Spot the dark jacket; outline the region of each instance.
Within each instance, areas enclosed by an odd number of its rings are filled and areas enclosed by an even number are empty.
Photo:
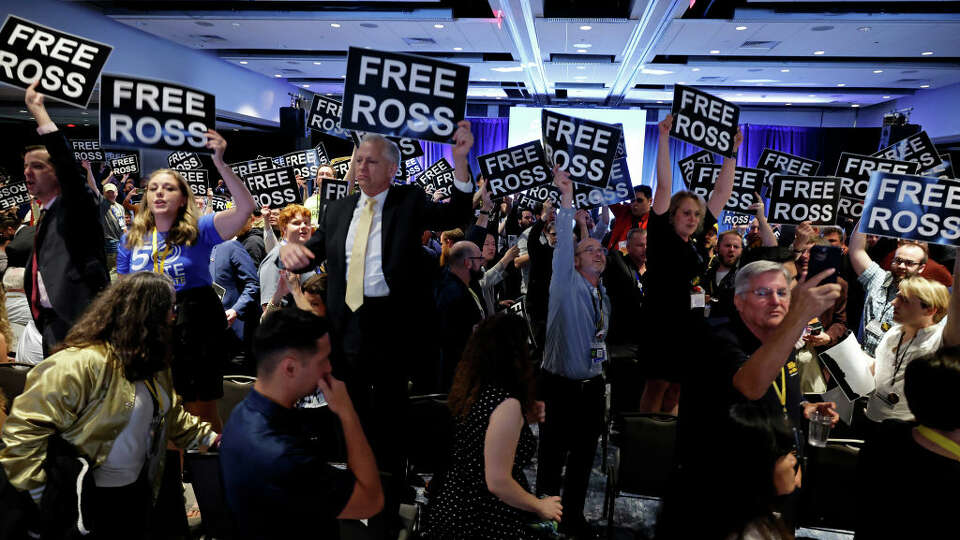
[[[255,227],[236,238],[242,245],[253,261],[256,268],[258,268],[267,254],[265,248],[263,228]]]
[[[448,392],[458,364],[475,325],[481,321],[484,315],[474,296],[460,278],[444,267],[436,287],[435,294],[439,324],[435,335],[439,336],[442,354],[442,392]]]
[[[740,259],[718,284],[716,280],[716,275],[719,268],[719,257],[715,257],[711,262],[704,275],[701,284],[705,292],[711,299],[710,318],[729,317],[735,309],[733,302],[735,291],[735,284],[736,274],[740,267]]]
[[[603,276],[603,282],[606,287],[611,303],[611,310],[609,332],[607,339],[607,344],[638,344],[640,339],[642,324],[642,306],[644,298],[644,289],[645,275],[639,275],[636,265],[632,259],[615,249],[608,254],[606,267]]]
[[[223,287],[225,291],[222,301],[224,310],[233,309],[239,315],[230,328],[239,339],[244,339],[244,324],[254,318],[259,319],[260,312],[259,305],[259,280],[256,266],[250,256],[237,240],[231,240],[215,246],[211,254],[210,272],[214,282]]]

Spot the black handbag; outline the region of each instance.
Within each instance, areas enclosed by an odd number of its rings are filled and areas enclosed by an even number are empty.
[[[41,539],[70,539],[83,538],[95,530],[96,524],[92,522],[95,484],[92,471],[93,465],[92,461],[79,453],[77,449],[58,436],[48,438],[47,456],[44,462],[44,468],[47,480],[40,506],[41,525],[40,530]]]

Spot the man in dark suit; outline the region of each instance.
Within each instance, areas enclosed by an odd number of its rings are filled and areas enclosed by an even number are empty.
[[[69,142],[51,120],[45,109],[43,95],[36,92],[37,81],[27,89],[25,100],[27,108],[36,120],[42,146],[28,147],[24,157],[24,172],[27,191],[42,208],[37,223],[33,252],[27,262],[24,281],[25,291],[36,326],[43,336],[43,347],[45,355],[64,339],[70,327],[92,300],[109,282],[103,243],[103,231],[99,221],[98,205],[75,161]]]
[[[456,242],[450,251],[435,292],[440,324],[435,332],[441,342],[442,360],[442,392],[449,392],[458,363],[475,326],[486,316],[480,295],[470,286],[483,277],[483,257],[479,248],[471,240]]]
[[[381,470],[399,472],[402,449],[401,429],[407,396],[407,379],[429,337],[424,331],[423,318],[433,302],[432,284],[422,265],[422,235],[424,230],[444,230],[462,226],[471,219],[473,185],[469,182],[467,156],[473,142],[469,121],[461,121],[453,137],[456,181],[450,202],[443,204],[431,202],[420,187],[413,185],[391,185],[401,158],[396,145],[379,135],[368,134],[356,150],[352,165],[360,192],[328,204],[315,233],[305,245],[287,244],[280,249],[280,260],[286,268],[296,271],[326,260],[328,276],[327,310],[332,326],[334,375],[346,382],[377,457]]]

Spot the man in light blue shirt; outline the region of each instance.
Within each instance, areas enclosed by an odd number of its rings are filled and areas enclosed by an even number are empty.
[[[568,173],[554,168],[555,184],[561,192],[561,207],[556,220],[557,241],[553,256],[544,357],[538,391],[546,406],[546,419],[540,428],[540,437],[537,491],[540,495],[559,495],[562,479],[564,517],[561,527],[564,532],[578,538],[592,537],[583,515],[585,495],[598,439],[601,433],[603,420],[605,384],[602,375],[602,364],[607,355],[605,342],[610,312],[610,302],[599,279],[606,265],[606,251],[598,240],[586,236],[574,247],[573,226],[575,211],[573,207],[573,187]],[[566,464],[566,476],[561,474]]]

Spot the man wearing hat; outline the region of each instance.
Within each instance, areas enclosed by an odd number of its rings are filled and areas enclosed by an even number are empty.
[[[110,274],[111,280],[116,279],[116,261],[119,242],[127,227],[124,215],[125,209],[117,202],[118,188],[112,181],[113,175],[108,176],[104,181],[101,196],[88,161],[83,161],[82,166],[86,170],[88,185],[98,200],[100,221],[104,234],[104,248],[107,259],[107,268]]]

